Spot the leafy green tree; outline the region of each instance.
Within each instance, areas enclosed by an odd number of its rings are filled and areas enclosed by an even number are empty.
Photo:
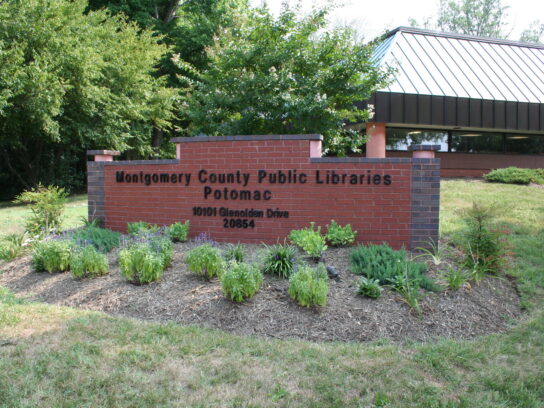
[[[165,86],[165,81],[150,74],[158,62],[167,51],[167,46],[158,44],[160,37],[118,17],[113,17],[104,11],[84,13],[88,3],[83,0],[12,0],[0,3],[0,172],[5,176],[0,182],[26,188],[37,185],[38,181],[66,186],[81,182],[86,158],[84,151],[88,148],[110,148],[125,151],[130,149],[140,154],[148,154],[152,127],[165,128],[170,122],[175,92]]]
[[[541,43],[543,42],[544,32],[544,24],[538,20],[536,20],[531,23],[529,27],[523,31],[519,41]]]
[[[502,6],[501,0],[440,0],[439,12],[435,22],[433,18],[426,18],[422,24],[425,28],[436,29],[441,31],[478,36],[501,38],[507,37],[504,31],[507,6]],[[413,26],[419,26],[418,21],[412,18],[409,23]]]
[[[327,10],[318,10],[303,18],[297,18],[297,11],[284,7],[276,19],[265,9],[255,10],[241,21],[239,26],[223,31],[209,49],[210,64],[197,79],[182,77],[189,83],[184,112],[189,118],[189,133],[194,134],[222,135],[235,134],[269,134],[320,133],[324,135],[326,148],[340,154],[348,150],[357,150],[365,139],[365,134],[347,128],[346,123],[366,120],[370,114],[367,110],[359,109],[355,103],[367,99],[371,93],[386,83],[388,73],[381,70],[371,62],[372,48],[357,42],[349,29],[327,29]]]

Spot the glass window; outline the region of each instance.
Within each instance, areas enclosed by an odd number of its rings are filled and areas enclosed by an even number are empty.
[[[386,150],[407,151],[409,146],[412,144],[433,144],[441,146],[440,151],[448,152],[448,135],[446,131],[433,131],[417,129],[386,128]]]
[[[450,147],[450,152],[473,153],[504,153],[503,144],[503,134],[495,133],[490,133],[467,131],[463,131],[459,132],[453,132]]]
[[[505,138],[505,147],[506,153],[536,154],[544,154],[544,135],[527,135],[507,134]]]

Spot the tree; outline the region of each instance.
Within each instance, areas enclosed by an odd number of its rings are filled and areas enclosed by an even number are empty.
[[[501,0],[440,0],[439,13],[434,23],[430,17],[424,21],[425,28],[433,28],[441,31],[448,32],[479,36],[501,38],[505,38],[504,28],[506,24],[505,20],[507,7],[501,5]],[[416,19],[410,19],[410,25],[418,25]]]
[[[189,85],[185,105],[185,112],[190,120],[189,133],[211,135],[320,133],[324,135],[326,148],[339,153],[358,148],[364,140],[364,135],[346,127],[347,122],[363,121],[368,119],[370,112],[358,108],[355,103],[367,99],[371,93],[385,84],[389,72],[382,71],[371,62],[372,47],[357,43],[351,31],[345,28],[331,30],[326,28],[326,10],[317,10],[306,17],[297,20],[297,10],[292,10],[284,6],[278,18],[273,18],[267,9],[255,10],[242,21],[239,27],[224,30],[209,49],[210,63],[196,81],[183,76]]]
[[[538,20],[536,20],[531,23],[529,27],[523,31],[519,41],[527,42],[542,43],[542,39],[544,35],[544,23],[542,23]]]
[[[161,38],[118,17],[113,17],[104,11],[84,13],[87,6],[85,0],[13,0],[0,3],[0,145],[2,183],[9,179],[9,185],[27,188],[36,185],[40,181],[46,184],[74,185],[82,182],[83,171],[86,148],[110,148],[125,151],[131,149],[141,154],[150,153],[150,134],[153,126],[160,128],[169,126],[175,92],[165,87],[165,80],[151,76],[153,68],[167,51],[167,46],[156,43]]]

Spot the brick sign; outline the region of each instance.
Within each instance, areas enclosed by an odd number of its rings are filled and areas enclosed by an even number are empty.
[[[274,243],[287,237],[291,230],[306,227],[312,222],[324,227],[333,219],[340,224],[351,224],[360,242],[377,243],[388,242],[393,248],[422,246],[430,238],[436,240],[438,236],[439,176],[439,158],[321,158],[322,137],[318,135],[274,135],[176,138],[177,160],[112,161],[113,151],[90,151],[96,160],[88,163],[89,217],[101,219],[108,228],[124,232],[128,222],[142,221],[162,225],[190,219],[192,237],[205,232],[218,241],[262,243]]]

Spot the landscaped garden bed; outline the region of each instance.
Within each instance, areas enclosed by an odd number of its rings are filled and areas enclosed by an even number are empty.
[[[55,273],[33,272],[29,256],[17,259],[3,266],[5,272],[0,275],[0,284],[22,297],[44,302],[106,312],[110,314],[160,322],[173,322],[222,329],[236,334],[278,338],[297,338],[318,341],[363,341],[385,338],[401,341],[406,339],[427,340],[437,337],[469,338],[487,333],[503,331],[521,313],[519,301],[514,282],[502,276],[487,276],[477,283],[472,282],[459,290],[447,290],[435,293],[425,291],[421,302],[422,313],[420,317],[405,303],[398,293],[388,289],[384,290],[381,297],[373,299],[356,294],[359,276],[349,272],[349,258],[353,247],[328,248],[322,257],[325,264],[333,267],[339,272],[340,280],[330,279],[326,307],[300,307],[288,294],[289,280],[265,274],[261,288],[252,298],[242,303],[236,303],[223,296],[220,282],[216,277],[208,281],[188,270],[185,260],[187,252],[200,244],[193,241],[183,243],[175,243],[172,263],[158,281],[143,285],[130,284],[120,273],[118,262],[118,248],[108,254],[110,273],[93,279],[74,279],[71,273]],[[246,263],[262,259],[264,248],[259,245],[246,245]],[[224,252],[227,246],[223,244],[216,244]],[[434,274],[432,266],[429,275]]]

